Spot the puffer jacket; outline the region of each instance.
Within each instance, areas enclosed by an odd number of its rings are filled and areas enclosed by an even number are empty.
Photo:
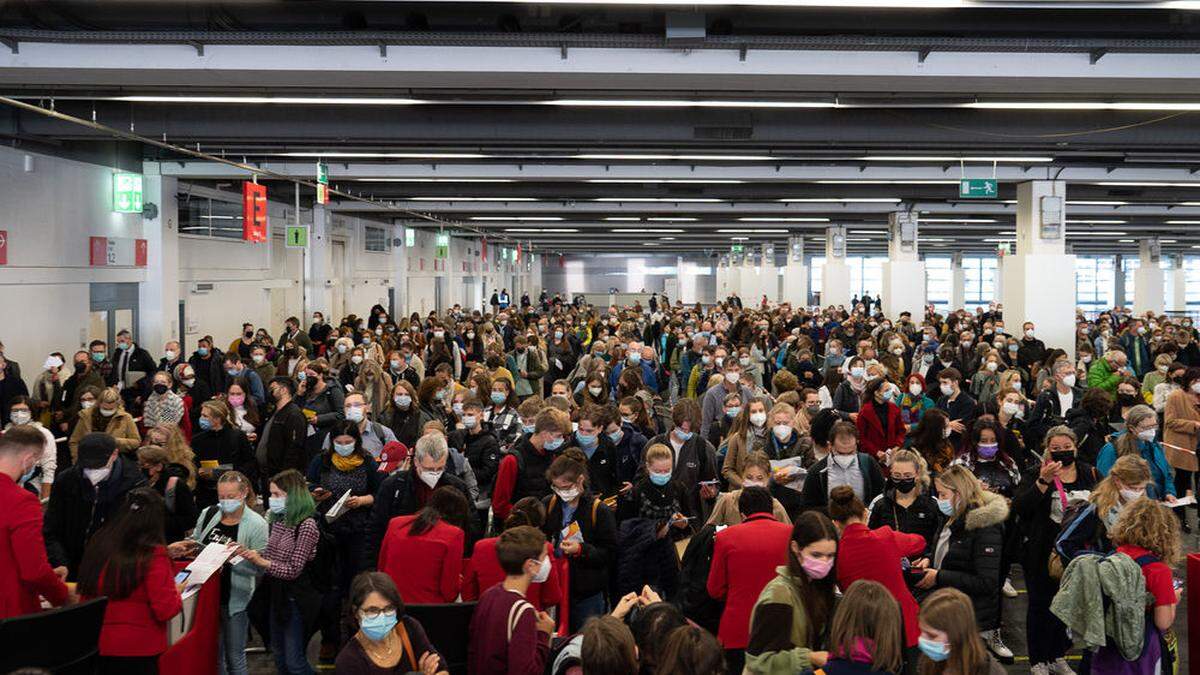
[[[1009,514],[1008,502],[998,494],[982,492],[984,504],[967,510],[963,515],[942,525],[951,528],[947,551],[938,570],[936,588],[953,587],[967,594],[973,602],[977,623],[980,630],[990,630],[998,627],[1000,618],[1000,572],[1003,543],[1003,525]]]
[[[679,562],[674,543],[670,536],[660,539],[656,537],[657,521],[645,518],[632,518],[621,523],[618,529],[618,546],[617,597],[633,592],[638,592],[646,584],[658,588],[664,600],[675,601],[679,585]]]

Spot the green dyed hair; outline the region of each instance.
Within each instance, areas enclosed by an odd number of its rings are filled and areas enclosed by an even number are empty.
[[[277,474],[270,481],[287,493],[285,511],[282,517],[270,512],[270,522],[274,523],[281,520],[286,524],[293,527],[297,526],[316,512],[316,505],[311,493],[308,488],[306,479],[302,474],[294,469],[288,469]]]

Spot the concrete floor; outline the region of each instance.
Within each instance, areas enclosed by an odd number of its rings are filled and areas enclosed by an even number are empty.
[[[1003,639],[1016,656],[1016,662],[1005,667],[1008,672],[1018,674],[1030,672],[1027,656],[1025,622],[1026,595],[1020,565],[1014,565],[1012,569],[1012,580],[1019,593],[1016,599],[1004,599],[1003,612]],[[1187,673],[1188,647],[1186,636],[1186,593],[1178,608],[1175,629],[1179,637],[1179,666],[1176,673]],[[249,655],[250,674],[255,675],[268,675],[275,672],[273,658],[262,652]],[[1200,528],[1194,528],[1195,533],[1185,536],[1185,551],[1193,552],[1200,551]],[[316,664],[319,651],[319,635],[309,646],[310,663]],[[1079,654],[1078,649],[1067,657],[1073,667],[1078,664]],[[1176,572],[1176,577],[1187,580],[1182,564]],[[331,665],[317,669],[330,672],[334,671]],[[253,644],[260,645],[256,635]],[[1196,515],[1189,514],[1194,523]]]

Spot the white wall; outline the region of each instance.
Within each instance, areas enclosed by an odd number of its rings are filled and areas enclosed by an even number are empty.
[[[646,256],[632,257],[627,255],[604,254],[592,256],[565,256],[562,268],[558,263],[558,256],[549,256],[542,270],[542,282],[548,292],[570,294],[608,292],[610,288],[617,288],[619,292],[664,293],[667,279],[677,279],[679,267],[677,256]],[[685,276],[689,286],[689,300],[707,304],[713,303],[716,291],[715,260],[708,258],[685,259],[684,264]],[[707,269],[708,274],[698,274],[697,269]],[[672,302],[680,298],[671,297]]]

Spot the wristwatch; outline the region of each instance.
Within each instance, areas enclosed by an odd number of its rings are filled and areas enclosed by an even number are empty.
[[[1036,481],[1039,484],[1043,486],[1048,488],[1052,487],[1052,483],[1050,483],[1046,481],[1040,477],[1038,477]]]

